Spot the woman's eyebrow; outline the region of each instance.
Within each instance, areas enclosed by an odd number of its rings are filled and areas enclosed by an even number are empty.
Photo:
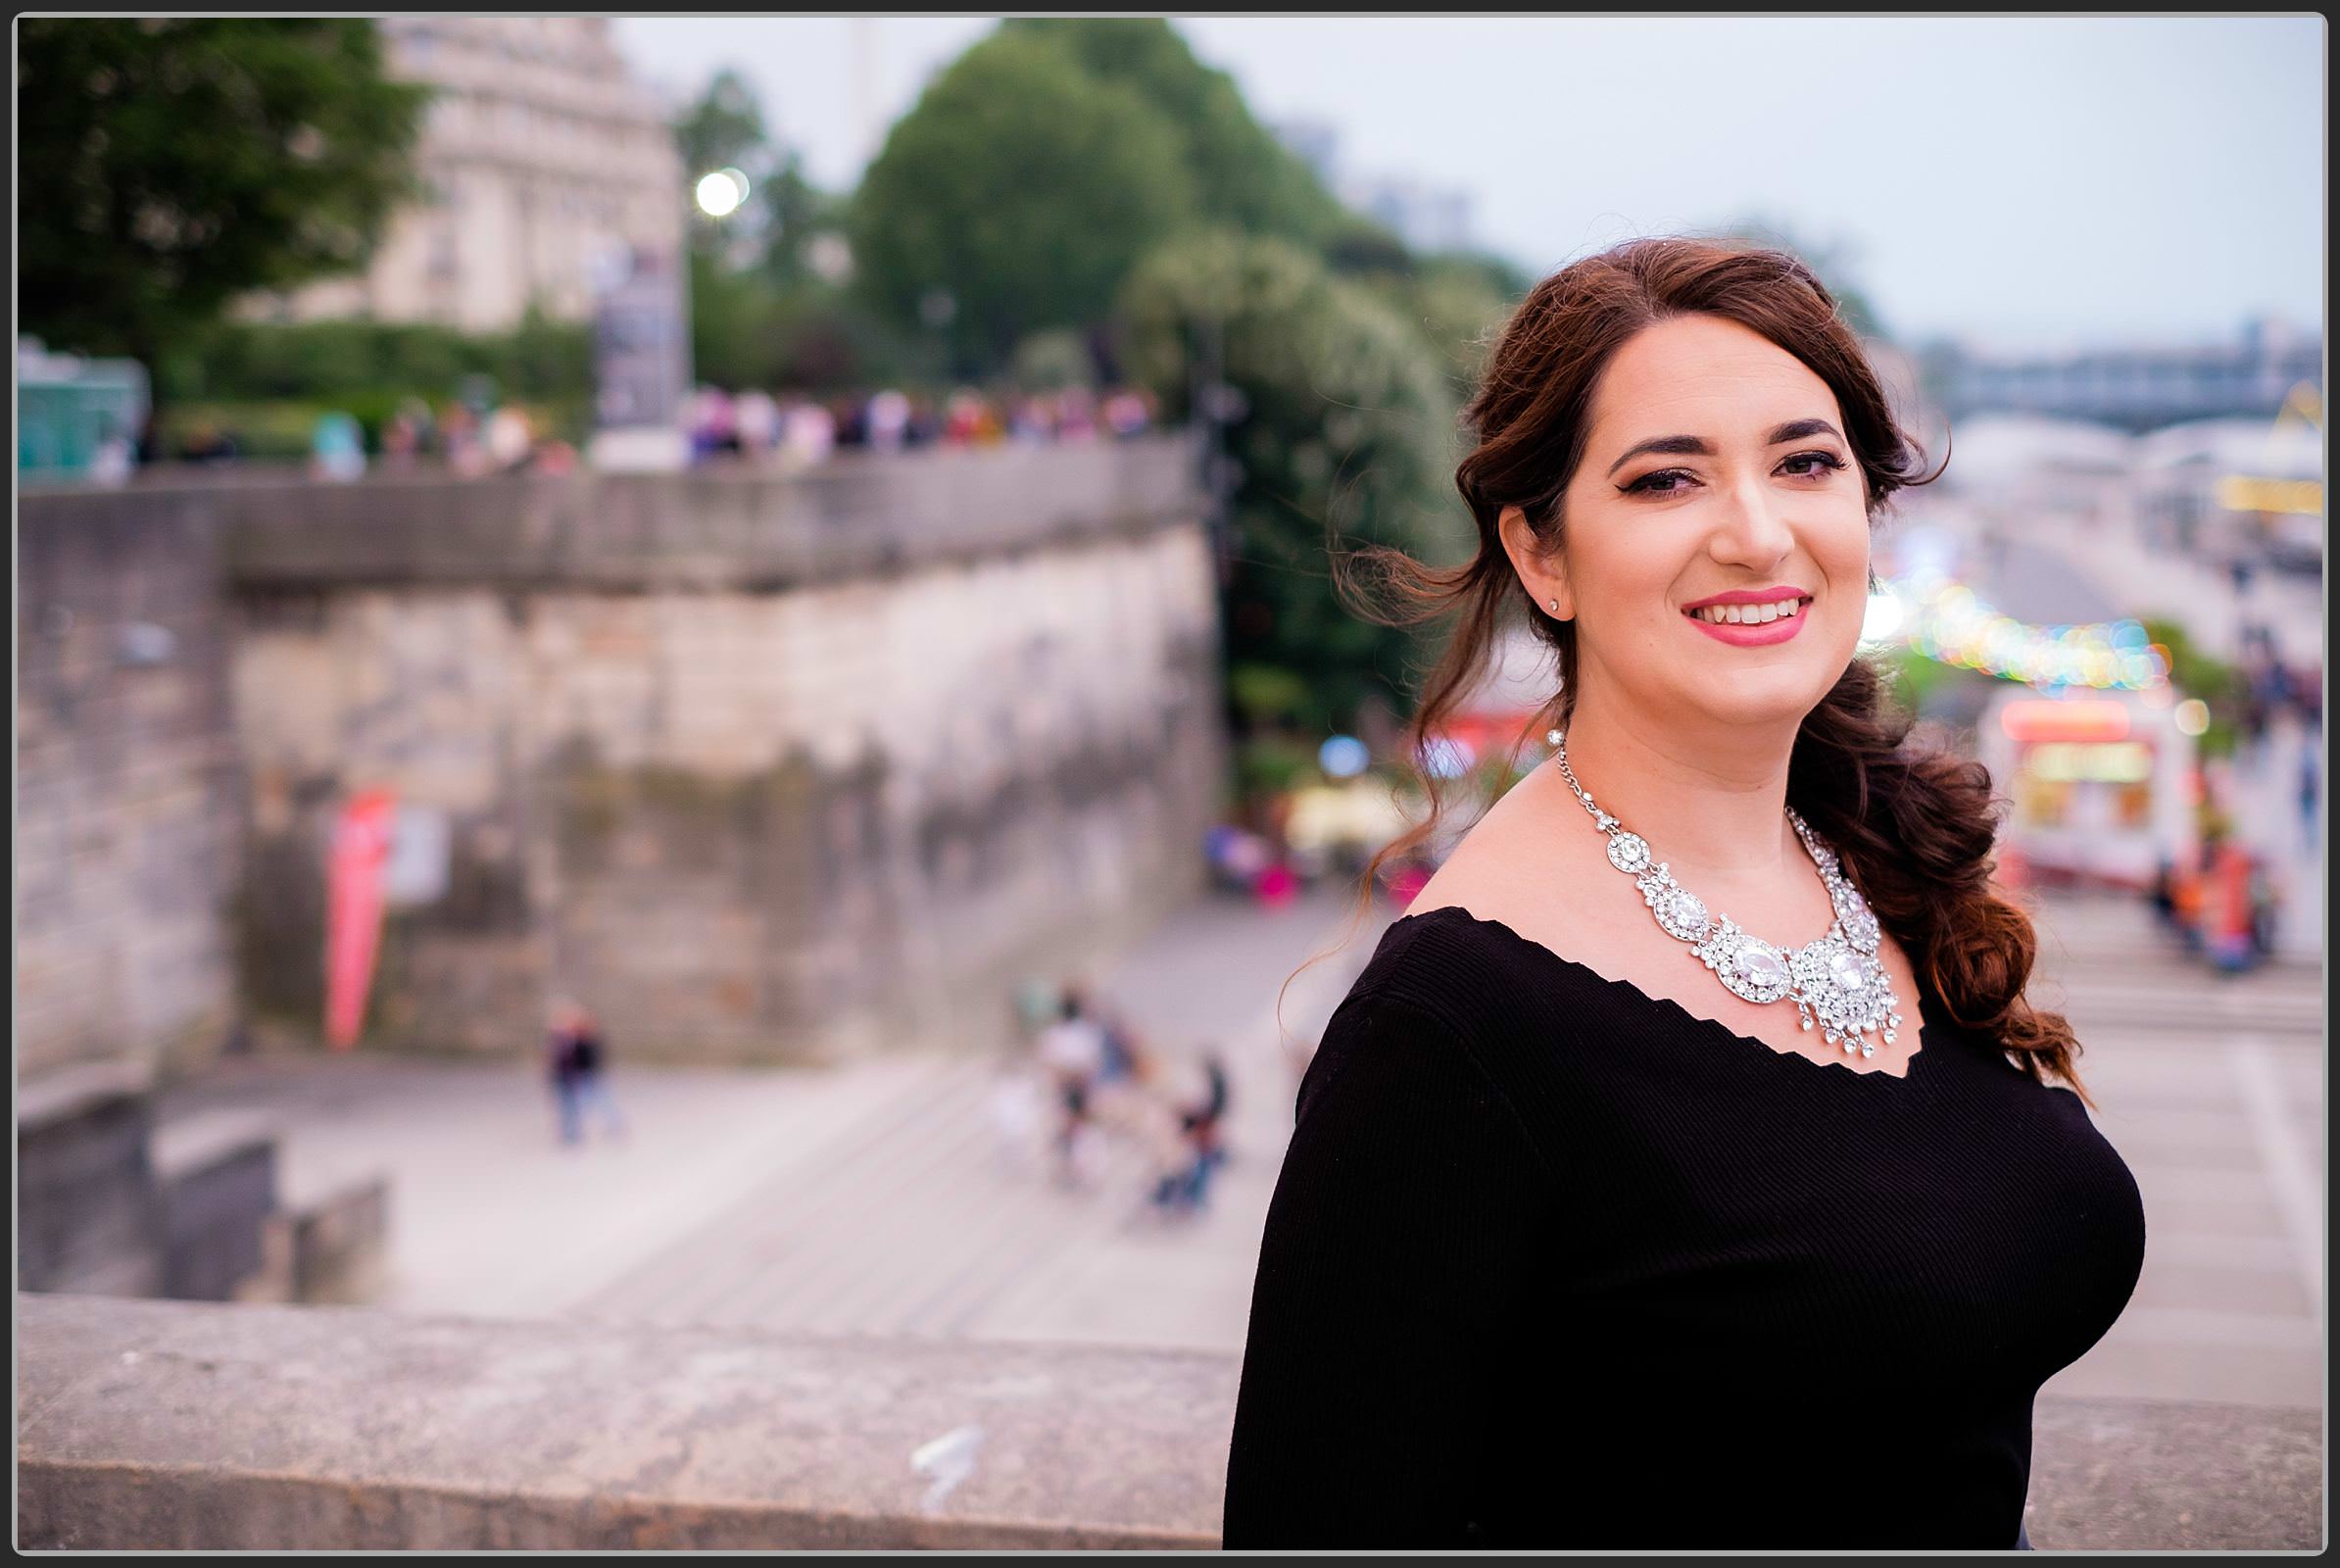
[[[1674,435],[1645,440],[1627,450],[1607,470],[1610,476],[1633,458],[1646,453],[1714,456],[1714,448],[1700,437],[1685,435]],[[1771,430],[1765,445],[1777,445],[1823,433],[1844,438],[1827,419],[1806,418],[1786,422]]]

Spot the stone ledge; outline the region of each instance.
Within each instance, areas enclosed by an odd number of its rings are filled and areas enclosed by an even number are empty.
[[[1205,1548],[1215,1546],[1237,1368],[1230,1357],[1170,1351],[783,1338],[721,1330],[487,1322],[353,1308],[134,1301],[20,1294],[19,1548],[23,1549]],[[912,1468],[917,1449],[973,1424],[983,1428],[970,1472],[931,1515],[920,1504],[936,1478]]]
[[[1232,1355],[1090,1347],[795,1338],[734,1330],[479,1321],[337,1307],[234,1306],[20,1294],[19,1549],[1213,1549],[1240,1365]],[[2322,1544],[2320,1412],[2087,1397],[2039,1401],[2027,1530],[2039,1549],[2305,1549]],[[966,1477],[930,1511],[913,1453],[980,1426]]]

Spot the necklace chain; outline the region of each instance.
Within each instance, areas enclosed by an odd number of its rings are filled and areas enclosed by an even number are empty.
[[[1834,856],[1791,807],[1784,814],[1828,891],[1834,918],[1826,935],[1797,949],[1784,949],[1746,933],[1728,917],[1719,917],[1674,878],[1667,863],[1655,860],[1649,843],[1598,806],[1578,780],[1568,760],[1565,733],[1557,729],[1548,733],[1562,777],[1608,842],[1608,858],[1618,870],[1633,876],[1660,928],[1691,946],[1690,956],[1702,961],[1731,993],[1753,1003],[1794,1002],[1803,1029],[1824,1028],[1828,1042],[1871,1057],[1877,1049],[1871,1033],[1891,1045],[1903,1020],[1888,977],[1877,956],[1882,930]]]

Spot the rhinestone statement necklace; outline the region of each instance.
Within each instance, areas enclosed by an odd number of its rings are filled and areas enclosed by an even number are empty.
[[[1650,845],[1600,808],[1582,788],[1568,761],[1563,731],[1548,732],[1561,775],[1607,840],[1607,857],[1615,868],[1633,877],[1657,923],[1670,935],[1692,946],[1691,956],[1703,962],[1731,993],[1754,1004],[1792,1000],[1805,1031],[1822,1026],[1828,1042],[1873,1057],[1877,1044],[1863,1037],[1877,1032],[1890,1046],[1902,1021],[1890,981],[1877,956],[1880,940],[1880,924],[1842,871],[1834,852],[1819,841],[1799,814],[1789,808],[1785,814],[1828,891],[1835,918],[1827,934],[1800,948],[1788,951],[1741,931],[1730,918],[1713,915],[1701,900],[1674,880],[1665,862],[1654,862]]]

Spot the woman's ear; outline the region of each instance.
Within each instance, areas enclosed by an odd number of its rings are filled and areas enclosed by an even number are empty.
[[[1504,507],[1498,516],[1498,530],[1504,548],[1520,579],[1539,611],[1557,620],[1573,620],[1576,611],[1558,550],[1547,550],[1528,523],[1521,507]]]

